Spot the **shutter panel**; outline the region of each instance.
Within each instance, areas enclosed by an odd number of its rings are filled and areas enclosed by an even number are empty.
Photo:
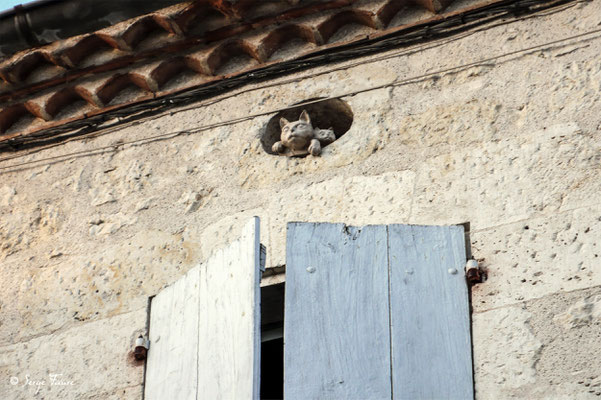
[[[463,226],[417,226],[389,225],[390,280],[393,389],[394,399],[473,399],[473,391],[469,309],[467,287],[464,272],[466,257]]]
[[[473,399],[472,369],[468,293],[463,270],[466,258],[463,226],[435,227],[394,225],[353,228],[338,224],[291,223],[288,227],[285,306],[285,396],[287,400],[308,399]]]
[[[260,341],[260,258],[259,225],[258,218],[254,218],[244,229],[239,240],[212,255],[201,271],[200,284],[199,353],[199,369],[198,378],[199,392],[198,399],[216,400],[223,399],[259,399]]]
[[[387,242],[385,226],[369,226],[362,228],[347,227],[342,224],[289,223],[288,228],[287,245],[284,340],[285,344],[285,377],[284,390],[286,400],[327,399],[373,399],[390,398],[391,386],[390,373],[389,328]]]
[[[213,254],[205,263],[193,269],[176,283],[160,292],[151,302],[150,342],[145,387],[145,399],[259,399],[260,339],[260,262],[259,219],[254,217],[244,228],[238,240]]]
[[[199,279],[200,267],[193,267],[188,273],[173,284],[159,292],[152,300],[151,305],[149,338],[150,344],[147,360],[147,365],[145,381],[145,400],[174,398],[185,400],[195,400],[197,391],[197,371],[198,325]]]

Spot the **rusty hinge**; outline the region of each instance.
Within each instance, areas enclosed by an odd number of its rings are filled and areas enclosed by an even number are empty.
[[[139,361],[146,360],[147,354],[149,347],[149,341],[144,336],[140,335],[136,340],[135,342],[134,355],[135,359]]]
[[[482,272],[477,260],[471,259],[467,261],[465,268],[466,279],[470,285],[471,284],[482,283],[483,279]]]

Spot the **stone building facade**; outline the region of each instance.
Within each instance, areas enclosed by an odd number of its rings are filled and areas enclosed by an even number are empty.
[[[481,2],[457,1],[442,9],[405,6],[384,15],[386,0],[332,2],[293,2],[266,2],[278,7],[261,11],[248,2],[212,2],[230,9],[176,19],[206,2],[186,3],[113,25],[95,36],[80,35],[6,57],[2,65],[0,129],[0,399],[140,399],[143,392],[144,366],[132,358],[133,341],[147,330],[149,299],[235,237],[248,218],[259,215],[268,258],[263,286],[284,281],[286,223],[291,221],[340,222],[355,226],[392,223],[438,225],[469,223],[470,250],[486,273],[486,281],[471,288],[474,375],[476,399],[528,398],[594,399],[601,395],[601,209],[597,196],[601,189],[601,62],[601,1],[531,2],[542,6],[525,8],[479,24],[373,50],[391,37],[407,37],[427,25],[433,31],[449,20],[483,9]],[[301,103],[316,110],[329,99],[331,118],[350,117],[350,126],[318,156],[289,158],[272,154],[265,148],[268,126],[283,110]],[[298,27],[277,30],[283,23],[266,19],[244,32],[237,17],[252,10],[253,21],[291,9],[305,9],[289,17]],[[329,60],[307,57],[305,65],[254,80],[252,75],[307,55],[328,54]],[[212,42],[201,42],[205,31],[192,32],[199,15],[214,15],[210,32],[220,33]],[[87,56],[100,38],[108,50]],[[340,58],[363,40],[370,47]],[[51,385],[49,374],[59,374],[65,385]],[[159,44],[171,49],[158,57],[153,48]],[[244,83],[220,87],[243,76]],[[23,385],[28,379],[47,384]]]

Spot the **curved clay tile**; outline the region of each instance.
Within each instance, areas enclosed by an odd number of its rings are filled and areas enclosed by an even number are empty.
[[[171,16],[164,15],[157,13],[152,16],[155,22],[160,26],[167,32],[176,35],[182,35],[183,33],[179,27],[171,17]]]
[[[121,36],[123,40],[131,49],[135,49],[138,45],[141,42],[153,33],[157,32],[165,34],[175,33],[172,27],[163,18],[160,23],[152,16],[148,16],[138,20],[129,26]]]
[[[164,61],[151,71],[149,75],[148,83],[153,92],[157,92],[168,82],[185,72],[190,71],[199,74],[204,75],[204,72],[196,60],[188,57],[174,57],[174,58]]]
[[[52,116],[47,113],[44,106],[44,102],[43,98],[37,98],[29,100],[24,103],[25,106],[30,113],[36,117],[44,120],[45,121],[52,121]]]
[[[25,106],[24,104],[18,104],[16,105],[10,106],[4,109],[0,110],[0,133],[4,133],[8,131],[11,127],[24,117],[31,116],[31,114]]]
[[[210,53],[206,61],[207,64],[212,75],[218,75],[223,66],[227,64],[231,60],[242,57],[251,58],[260,63],[262,61],[253,47],[243,40],[232,40],[221,44]],[[241,63],[238,70],[241,70],[248,66]]]
[[[54,118],[65,109],[75,103],[82,101],[89,103],[87,99],[77,92],[74,87],[68,87],[70,88],[65,88],[57,92],[52,96],[48,100],[45,107],[46,113]]]
[[[11,86],[9,83],[2,79],[0,79],[0,94],[7,92],[11,90]]]
[[[111,48],[120,50],[126,52],[128,52],[132,50],[130,46],[119,36],[114,35],[105,31],[99,31],[95,33],[97,37],[107,43],[110,47],[103,45],[104,49],[103,51],[107,50]]]
[[[182,32],[193,32],[196,34],[201,34],[205,32],[210,31],[226,26],[229,22],[226,16],[220,11],[212,6],[207,2],[196,2],[181,12],[172,19]]]
[[[66,69],[55,64],[48,62],[44,62],[39,64],[32,69],[27,77],[24,82],[28,84],[32,84],[40,82],[59,77],[65,73]]]
[[[299,39],[305,42],[320,45],[320,35],[315,35],[315,33],[311,27],[303,25],[291,24],[279,28],[269,33],[260,43],[257,50],[260,59],[266,61],[279,49],[292,40]]]
[[[41,51],[35,51],[20,58],[12,63],[2,67],[2,74],[9,83],[20,83],[26,80],[37,70],[46,68],[46,69],[50,68],[54,69],[58,68],[54,75],[58,75],[65,70],[53,62],[48,55]]]
[[[346,25],[353,24],[362,25],[374,29],[378,29],[378,25],[372,13],[367,11],[353,10],[347,10],[336,14],[320,24],[317,28],[321,36],[324,43],[328,43],[333,36],[337,32]]]
[[[96,94],[99,99],[104,105],[108,105],[119,93],[133,86],[134,86],[147,92],[151,91],[149,86],[145,80],[140,75],[127,73],[121,75],[113,76],[99,88]]]
[[[389,0],[388,2],[377,11],[376,15],[379,20],[382,27],[387,27],[390,23],[394,17],[400,10],[408,5],[408,1],[393,0]]]
[[[72,68],[79,66],[87,59],[99,53],[115,49],[116,43],[109,43],[106,39],[105,35],[93,34],[85,37],[80,40],[73,46],[63,51],[61,57],[66,64]]]
[[[74,87],[74,89],[78,95],[88,103],[97,108],[103,107],[102,101],[99,99],[97,94],[86,87],[82,85],[78,85]]]

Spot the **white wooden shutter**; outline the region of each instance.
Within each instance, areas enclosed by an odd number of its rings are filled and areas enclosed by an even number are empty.
[[[194,268],[174,284],[162,291],[151,301],[150,338],[145,384],[145,399],[182,399],[259,399],[260,339],[260,259],[259,221],[256,217],[244,227],[239,239],[214,253],[204,264]]]
[[[335,224],[291,223],[288,227],[285,308],[285,399],[473,399],[472,371],[467,287],[464,276],[465,250],[463,227],[371,226],[356,228]]]
[[[145,381],[145,399],[163,399],[171,397],[186,400],[196,399],[197,389],[198,354],[197,350],[198,346],[199,282],[200,266],[190,269],[187,274],[172,285],[164,289],[153,298],[151,304],[150,327],[150,346],[147,358],[147,365]]]

